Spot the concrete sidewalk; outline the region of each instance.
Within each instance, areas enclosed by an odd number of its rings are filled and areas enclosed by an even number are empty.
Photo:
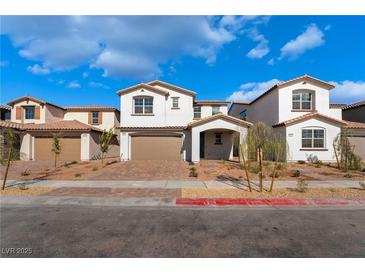
[[[6,183],[8,187],[12,186],[14,187],[22,185],[42,187],[52,187],[56,188],[67,187],[74,187],[81,188],[79,187],[96,188],[147,188],[151,189],[155,188],[164,189],[183,189],[181,188],[190,189],[188,188],[197,189],[247,189],[247,182],[227,181],[190,181],[168,180],[138,181],[108,181],[104,180],[96,181],[76,181],[40,180],[10,180]],[[338,181],[306,181],[309,188],[360,188],[359,181],[340,180]],[[295,188],[297,184],[297,181],[276,181],[274,186],[276,189],[285,188]],[[264,187],[269,187],[270,181],[264,181]],[[258,182],[254,181],[252,184],[258,186]]]

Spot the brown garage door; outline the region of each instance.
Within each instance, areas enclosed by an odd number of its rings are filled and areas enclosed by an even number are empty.
[[[181,160],[180,152],[181,150],[181,137],[175,136],[133,136],[131,140],[131,159],[134,160]]]
[[[73,137],[67,138],[63,137],[65,138],[60,138],[60,141],[62,150],[60,155],[58,159],[61,161],[70,161],[74,160],[79,161],[81,154],[81,141],[80,137]],[[34,150],[35,160],[54,160],[54,155],[51,150],[52,148],[52,138],[35,137],[35,143]]]

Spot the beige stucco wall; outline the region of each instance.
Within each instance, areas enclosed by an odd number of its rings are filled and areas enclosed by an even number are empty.
[[[116,112],[104,112],[103,110],[102,115],[102,123],[99,125],[91,125],[98,128],[99,128],[103,130],[108,130],[114,127],[118,127],[119,123],[118,118]],[[88,124],[88,116],[89,111],[82,111],[84,112],[78,111],[67,111],[64,116],[64,120],[76,120],[86,124]]]
[[[209,131],[205,132],[205,139],[204,150],[205,156],[204,154],[204,159],[211,159],[218,160],[223,159],[225,160],[232,159],[233,155],[233,132],[219,130],[215,130],[213,131]],[[218,133],[222,133],[222,143],[221,145],[215,144],[215,135],[216,131]]]
[[[47,104],[46,106],[45,104],[45,122],[50,123],[48,122],[53,122],[58,121],[63,119],[65,111],[59,108]]]
[[[31,100],[25,100],[15,104],[12,106],[11,111],[11,120],[12,122],[23,123],[34,123],[38,124],[41,123],[45,123],[46,121],[45,108],[47,107],[44,105],[42,106],[38,103]],[[25,116],[24,109],[22,109],[23,113],[22,118],[23,116],[23,120],[16,119],[16,107],[18,106],[32,106],[37,107],[35,106],[40,106],[40,119],[25,119]]]

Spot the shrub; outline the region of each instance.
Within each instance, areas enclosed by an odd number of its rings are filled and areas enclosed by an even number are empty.
[[[73,176],[77,177],[81,177],[82,174],[81,173],[77,173]]]
[[[67,167],[68,167],[74,164],[77,164],[78,162],[74,160],[75,161],[70,161],[65,163],[64,166]]]
[[[21,184],[19,187],[20,190],[28,190],[29,189],[25,184]]]
[[[353,176],[349,173],[347,173],[343,176],[346,178],[352,178]]]
[[[105,164],[107,165],[111,165],[118,162],[117,160],[112,160],[114,161],[109,161]]]
[[[21,171],[21,176],[26,176],[30,175],[30,170],[29,169],[25,169],[22,173]]]
[[[285,163],[279,163],[277,166],[277,170],[286,170],[287,168],[287,164]]]
[[[297,190],[298,192],[302,192],[302,193],[306,191],[308,187],[308,183],[305,181],[301,179],[297,181]]]
[[[93,168],[92,166],[92,171],[97,171],[98,169],[98,167],[94,166]]]
[[[362,190],[365,190],[365,182],[360,181],[359,184]]]
[[[319,161],[317,156],[312,154],[311,153],[308,157],[307,155],[307,161],[313,164],[317,164]]]
[[[194,167],[190,168],[189,178],[190,177],[198,177],[198,172],[197,174],[196,169],[197,168]]]
[[[307,163],[303,160],[298,160],[298,162],[297,160],[298,164],[303,164]]]
[[[300,171],[298,170],[292,170],[291,173],[291,177],[300,177]]]

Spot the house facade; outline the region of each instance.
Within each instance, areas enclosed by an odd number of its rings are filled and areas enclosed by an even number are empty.
[[[201,101],[195,100],[196,94],[195,92],[160,81],[155,81],[145,84],[141,84],[118,91],[121,107],[120,128],[120,154],[122,160],[183,160],[197,162],[201,159],[233,159],[233,139],[243,140],[251,123],[227,115],[227,107],[229,103],[224,101]]]
[[[347,126],[346,122],[342,120],[342,112],[341,107],[331,106],[329,100],[329,93],[335,87],[331,84],[307,75],[306,75],[284,82],[277,84],[249,103],[233,103],[229,111],[230,115],[253,122],[263,122],[273,127],[275,131],[285,138],[287,144],[286,155],[286,160],[291,161],[306,160],[311,156],[317,156],[319,160],[329,162],[335,161],[335,156],[333,146],[333,141],[340,132],[343,127]]]
[[[0,127],[3,132],[7,128],[16,129],[21,138],[20,151],[20,160],[51,160],[53,156],[51,151],[52,147],[52,138],[54,134],[58,135],[63,148],[59,157],[60,161],[85,160],[97,159],[100,155],[99,143],[100,134],[105,130],[113,129],[115,135],[109,155],[110,157],[119,156],[119,142],[117,136],[116,129],[119,125],[119,112],[116,108],[96,106],[63,107],[29,96],[25,96],[8,102],[10,110],[10,120],[0,122]]]

